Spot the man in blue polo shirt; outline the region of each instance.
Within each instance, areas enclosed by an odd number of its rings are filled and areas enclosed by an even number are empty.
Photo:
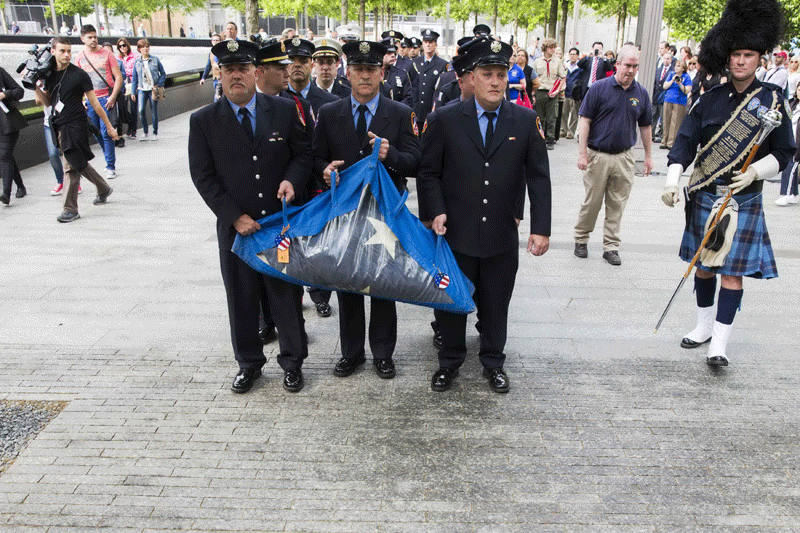
[[[639,51],[635,46],[627,45],[620,50],[615,75],[598,81],[590,87],[580,107],[578,168],[584,172],[585,199],[580,209],[574,235],[576,257],[588,258],[587,243],[595,225],[598,214],[605,197],[605,215],[603,245],[603,258],[611,264],[617,266],[621,264],[619,253],[621,218],[633,184],[634,160],[632,149],[636,142],[636,130],[638,125],[645,150],[645,175],[649,175],[653,166],[651,151],[652,108],[648,93],[635,79],[639,66]]]

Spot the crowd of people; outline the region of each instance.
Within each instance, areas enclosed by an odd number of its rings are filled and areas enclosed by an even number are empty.
[[[629,42],[616,54],[597,41],[586,54],[572,47],[565,59],[555,40],[547,39],[527,50],[491,38],[491,29],[481,23],[458,43],[457,53],[449,62],[437,54],[439,33],[423,28],[418,39],[389,29],[378,42],[364,40],[360,28],[353,24],[336,27],[336,36],[317,37],[288,27],[275,39],[259,32],[246,41],[238,38],[237,24],[228,22],[222,35],[215,34],[200,85],[213,78],[215,101],[190,117],[189,168],[199,193],[217,217],[221,272],[227,294],[233,350],[240,368],[231,390],[246,393],[261,375],[263,344],[279,339],[285,389],[295,392],[303,388],[302,363],[308,352],[299,287],[260,275],[230,251],[235,235],[250,235],[260,229],[257,219],[280,210],[281,200],[303,203],[329,189],[334,175],[369,155],[378,133],[382,140],[378,151],[397,189],[403,192],[409,177],[417,178],[420,219],[448,242],[462,271],[476,288],[481,346],[479,356],[492,391],[507,392],[511,382],[503,369],[508,309],[518,262],[518,226],[524,217],[525,190],[530,198],[528,251],[537,256],[548,251],[550,230],[550,183],[548,154],[560,137],[578,140],[577,166],[583,173],[585,196],[574,231],[575,257],[588,258],[588,240],[604,202],[603,257],[610,265],[620,265],[620,221],[634,181],[633,145],[640,136],[645,150],[645,174],[651,173],[653,142],[669,150],[670,169],[663,199],[670,206],[678,201],[676,182],[714,128],[706,129],[701,96],[723,85],[742,95],[749,86],[760,90],[756,103],[746,109],[763,116],[770,101],[780,126],[750,170],[726,174],[715,184],[692,177],[697,192],[717,196],[725,187],[755,195],[747,202],[759,201],[762,180],[788,167],[786,204],[796,202],[797,179],[787,162],[793,139],[789,122],[800,80],[797,58],[779,50],[756,71],[762,48],[754,59],[729,45],[725,52],[730,71],[708,64],[712,51],[693,52],[662,42],[652,92],[637,80],[640,50]],[[36,87],[36,97],[45,107],[48,148],[58,183],[53,193],[68,189],[59,223],[77,220],[81,175],[97,186],[96,204],[104,204],[113,191],[106,181],[117,177],[115,151],[124,124],[133,139],[140,121],[144,140],[158,138],[158,106],[167,73],[143,37],[134,53],[126,38],[100,47],[95,28],[88,24],[80,29],[84,48],[73,58],[69,41],[59,37],[51,42],[57,69]],[[342,356],[333,372],[345,378],[366,362],[365,343],[369,341],[376,373],[386,380],[395,376],[393,354],[398,335],[395,303],[373,297],[368,330],[363,295],[337,293]],[[464,316],[437,311],[432,326],[440,367],[430,380],[433,391],[448,390],[466,356]],[[749,253],[733,270],[707,266],[695,280],[705,309],[714,273],[723,274],[723,288],[741,292],[741,276],[773,277],[777,274],[767,246],[751,254],[750,243],[734,243],[736,254]],[[8,205],[13,181],[19,198],[26,193],[11,153],[24,120],[7,112],[0,139],[3,202]],[[104,154],[105,179],[93,167],[86,132],[91,125]],[[728,364],[724,351],[729,329],[721,328],[707,360],[712,365]],[[20,98],[16,83],[3,71],[0,80],[0,103]],[[330,291],[310,290],[320,317],[331,316]],[[681,345],[691,349],[705,343],[712,327],[689,333]],[[687,232],[690,251],[708,213],[701,210]],[[737,293],[726,300],[722,324],[730,326]],[[263,133],[268,119],[272,133],[267,140]],[[145,111],[150,107],[152,135]],[[707,168],[695,165],[702,179]]]

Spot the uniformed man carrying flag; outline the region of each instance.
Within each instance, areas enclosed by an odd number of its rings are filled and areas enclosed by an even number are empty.
[[[742,277],[773,278],[778,275],[762,208],[763,180],[774,176],[789,163],[795,149],[785,100],[779,87],[758,81],[755,75],[762,54],[769,52],[778,44],[781,34],[782,10],[776,0],[729,0],[720,20],[708,33],[702,42],[699,61],[710,74],[720,74],[727,68],[730,72],[730,81],[707,92],[695,103],[682,125],[668,157],[669,165],[663,199],[670,208],[679,201],[678,182],[685,168],[694,162],[694,170],[689,181],[686,225],[679,257],[688,262],[692,261],[714,216],[730,190],[733,198],[720,219],[715,236],[702,250],[695,277],[698,322],[696,327],[683,338],[681,347],[694,348],[710,342],[706,363],[712,366],[728,366],[726,349],[735,314],[741,303],[743,292]],[[758,147],[757,138],[763,121],[778,112],[779,124]],[[722,277],[715,316],[713,308],[717,273]],[[745,172],[739,172],[754,146],[758,152]]]

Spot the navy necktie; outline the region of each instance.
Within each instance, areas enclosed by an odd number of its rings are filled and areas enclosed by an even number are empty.
[[[356,131],[359,143],[363,144],[366,140],[367,135],[366,112],[369,108],[364,104],[360,104],[357,109],[359,115],[358,117]]]
[[[238,112],[241,118],[241,124],[244,129],[246,135],[248,139],[252,142],[254,141],[254,135],[252,125],[249,116],[250,116],[249,112],[247,108],[240,108]]]
[[[493,125],[494,120],[497,115],[497,112],[485,112],[484,115],[488,118],[488,122],[486,131],[485,142],[485,148],[488,150],[492,142],[494,126]]]

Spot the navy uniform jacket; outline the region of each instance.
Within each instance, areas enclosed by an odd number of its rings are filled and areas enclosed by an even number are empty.
[[[338,169],[345,169],[372,153],[372,147],[368,144],[369,138],[362,145],[358,142],[351,102],[351,98],[347,98],[324,106],[320,110],[313,140],[314,168],[315,178],[322,179],[322,173],[331,161],[342,160],[346,163]],[[376,135],[389,141],[390,147],[384,165],[400,191],[405,188],[405,177],[416,175],[420,160],[420,146],[411,117],[412,113],[410,108],[381,95],[375,116],[371,120],[368,130]]]
[[[447,213],[447,241],[454,251],[468,256],[486,258],[509,251],[519,246],[516,218],[520,196],[527,187],[531,208],[531,233],[549,236],[551,229],[551,189],[547,147],[537,125],[537,116],[535,112],[507,101],[501,103],[491,146],[486,151],[479,129],[475,98],[437,109],[429,116],[423,138],[422,161],[417,181],[421,210],[433,217]]]
[[[382,94],[394,100],[402,103],[410,107],[412,106],[413,102],[411,82],[407,72],[393,65],[385,73],[384,83],[382,83]]]
[[[256,117],[255,140],[251,143],[225,97],[191,114],[188,144],[190,173],[198,192],[217,217],[217,234],[220,249],[231,250],[236,233],[233,223],[245,213],[256,220],[281,210],[283,205],[276,195],[282,180],[290,180],[296,193],[302,191],[311,172],[313,160],[306,131],[301,124],[296,105],[287,99],[258,93],[256,97]]]
[[[461,90],[457,79],[441,86],[437,89],[434,104],[434,109],[437,109],[453,101],[461,99]]]
[[[440,74],[446,71],[448,67],[448,63],[436,54],[425,66],[425,59],[424,54],[414,59],[414,65],[418,72],[417,79],[415,83],[413,100],[415,105],[416,119],[421,125],[424,122],[433,105],[433,101],[436,85]]]
[[[791,120],[787,112],[787,103],[782,94],[782,89],[774,85],[760,82],[756,79],[744,92],[738,93],[731,82],[716,86],[702,95],[684,119],[672,148],[668,155],[668,164],[680,163],[686,168],[693,163],[700,146],[705,146],[729,119],[744,97],[760,86],[762,91],[756,95],[764,106],[770,107],[772,91],[777,91],[780,111],[783,118],[781,125],[771,132],[754,157],[754,162],[772,153],[778,161],[781,169],[785,168],[792,159],[795,149],[795,144],[792,133]],[[761,191],[763,187],[763,180],[757,180],[738,194],[745,194]],[[723,184],[729,184],[733,173],[722,178]]]
[[[290,83],[288,91],[300,97],[310,102],[313,111],[316,116],[319,112],[319,110],[324,104],[336,101],[340,98],[318,87],[315,82],[312,81],[308,91],[306,97],[302,97],[302,93],[295,92]]]
[[[404,57],[398,55],[395,64],[395,66],[406,71],[412,84],[412,88],[417,76],[417,69],[414,68],[412,59],[408,57]]]
[[[313,138],[313,134],[316,120],[315,116],[308,101],[285,90],[279,93],[280,96],[300,105],[300,113],[301,121],[305,123],[305,128],[310,145]],[[296,199],[291,203],[297,205],[302,205],[325,190],[326,188],[324,181],[317,180],[312,177],[308,179],[306,187],[302,190],[295,190]]]
[[[334,80],[330,93],[336,96],[341,99],[350,96],[351,92],[351,87],[349,83],[346,79],[337,76]]]

